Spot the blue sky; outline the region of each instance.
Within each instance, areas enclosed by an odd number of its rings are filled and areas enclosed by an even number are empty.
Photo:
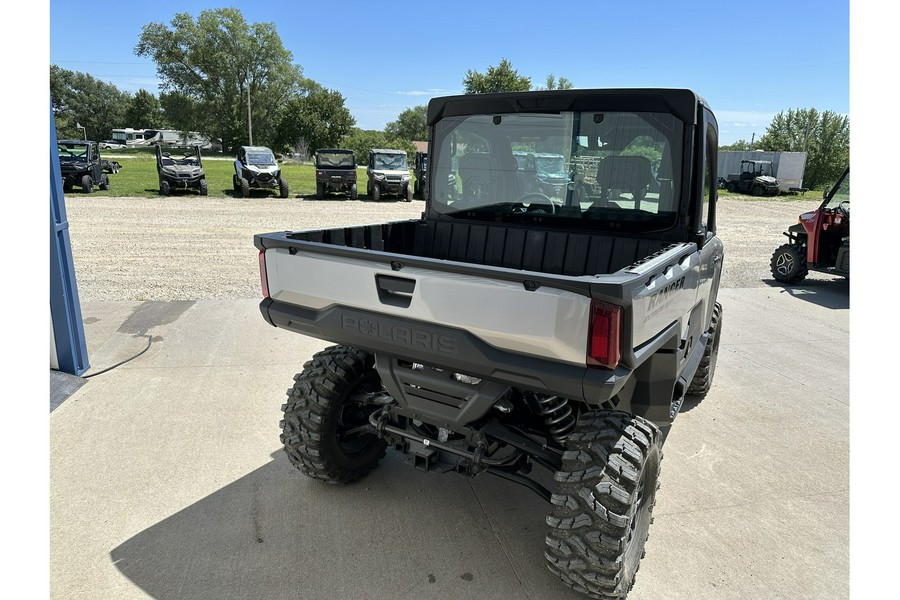
[[[84,72],[132,93],[142,88],[157,94],[159,81],[153,61],[133,55],[142,26],[153,21],[169,24],[176,12],[190,12],[195,18],[202,10],[232,6],[240,10],[248,22],[274,22],[284,45],[307,76],[342,94],[359,127],[380,130],[406,108],[426,104],[432,96],[462,93],[462,82],[468,69],[481,72],[507,58],[520,75],[530,76],[535,86],[543,85],[548,74],[567,77],[576,87],[689,87],[708,101],[719,119],[721,144],[762,135],[775,114],[789,109],[815,108],[849,115],[850,65],[849,0],[795,1],[775,4],[765,15],[760,4],[725,0],[612,2],[575,0],[563,3],[459,1],[442,3],[395,0],[376,11],[372,2],[291,2],[279,0],[264,2],[153,1],[141,2],[95,0],[86,13],[83,3],[53,0],[49,1],[49,62],[69,70]]]

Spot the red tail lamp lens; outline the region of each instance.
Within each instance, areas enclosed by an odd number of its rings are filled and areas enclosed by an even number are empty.
[[[259,252],[259,265],[261,286],[262,290],[262,294],[264,298],[269,298],[269,291],[268,286],[266,265],[265,256],[265,251],[263,250]]]
[[[622,307],[592,300],[589,331],[587,364],[612,370],[617,366],[621,358],[620,343],[620,338],[622,318]]]

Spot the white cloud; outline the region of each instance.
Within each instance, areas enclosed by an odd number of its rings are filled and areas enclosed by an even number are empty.
[[[720,126],[726,123],[733,126],[740,127],[756,127],[760,126],[767,127],[771,122],[777,113],[773,112],[739,111],[717,110],[715,114]]]
[[[729,145],[741,139],[749,142],[753,139],[759,139],[765,132],[777,112],[750,111],[718,110],[715,113],[719,127],[719,145]]]
[[[396,94],[410,96],[427,96],[434,97],[438,96],[459,94],[460,92],[456,90],[440,89],[434,88],[436,89],[403,91],[398,91]]]

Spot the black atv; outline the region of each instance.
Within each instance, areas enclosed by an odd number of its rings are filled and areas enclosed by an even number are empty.
[[[353,151],[345,149],[321,149],[316,152],[316,198],[323,199],[326,193],[347,193],[352,200],[358,199],[357,180],[357,167]]]
[[[59,140],[58,145],[58,154],[64,192],[68,193],[72,191],[74,186],[78,186],[86,193],[92,193],[95,183],[102,190],[108,190],[110,186],[108,175],[104,171],[104,165],[100,155],[97,143],[93,141],[77,140]]]
[[[197,190],[202,197],[208,195],[208,187],[203,168],[199,146],[194,146],[193,151],[184,153],[182,158],[173,158],[170,151],[157,144],[156,151],[157,168],[160,194],[166,196],[177,190]]]

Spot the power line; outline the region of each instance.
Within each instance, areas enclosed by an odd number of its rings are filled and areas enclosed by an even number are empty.
[[[144,62],[123,62],[101,61],[68,60],[63,60],[53,61],[51,58],[51,62],[56,63],[92,64],[120,65],[151,65],[154,63]]]

